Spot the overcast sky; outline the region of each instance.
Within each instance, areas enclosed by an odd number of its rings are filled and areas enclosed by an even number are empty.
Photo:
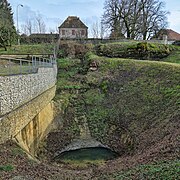
[[[104,1],[106,0],[9,0],[7,1],[11,4],[14,14],[14,19],[15,25],[17,24],[17,5],[18,6],[18,10],[19,27],[21,27],[21,24],[25,24],[26,20],[29,19],[33,18],[36,14],[41,14],[45,22],[47,30],[47,32],[49,32],[53,29],[55,30],[68,16],[72,15],[80,17],[83,22],[89,27],[92,27],[92,24],[98,21],[100,21],[100,19],[103,13]],[[166,8],[170,13],[169,17],[168,15],[169,27],[167,28],[170,28],[180,33],[180,0],[163,0],[166,4]],[[20,7],[19,4],[23,4],[23,7]]]

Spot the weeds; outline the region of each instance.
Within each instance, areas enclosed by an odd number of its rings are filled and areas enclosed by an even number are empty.
[[[14,168],[12,165],[0,165],[0,171],[12,171]]]

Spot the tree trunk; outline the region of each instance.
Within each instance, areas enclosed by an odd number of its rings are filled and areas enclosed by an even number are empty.
[[[5,51],[7,51],[7,47],[5,45],[4,47]]]
[[[144,32],[143,35],[143,40],[146,40],[147,34],[147,32]]]

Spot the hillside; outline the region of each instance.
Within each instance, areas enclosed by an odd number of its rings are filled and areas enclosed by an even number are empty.
[[[157,61],[153,61],[98,56],[92,53],[88,53],[83,60],[66,58],[64,59],[58,59],[58,76],[56,97],[54,98],[57,117],[55,123],[56,129],[50,132],[39,151],[39,157],[42,163],[37,163],[28,159],[12,142],[5,145],[1,145],[1,152],[0,159],[2,163],[0,167],[0,173],[4,179],[11,178],[15,176],[32,177],[35,179],[61,179],[131,179],[178,179],[179,170],[180,164],[179,160],[180,116],[180,65],[176,63],[172,63]],[[99,165],[90,163],[85,166],[79,164],[75,166],[70,164],[58,164],[53,161],[54,154],[57,150],[62,149],[70,143],[75,138],[79,137],[83,131],[80,128],[85,119],[92,137],[111,148],[114,151],[118,153],[119,157]],[[96,64],[98,69],[91,69],[92,64]]]
[[[87,103],[87,113],[89,125],[94,136],[100,138],[101,141],[106,141],[118,151],[119,150],[126,152],[132,148],[141,150],[149,148],[150,145],[162,140],[161,138],[168,133],[170,134],[175,132],[174,126],[178,128],[180,113],[179,115],[180,92],[180,78],[179,65],[156,62],[127,60],[121,59],[116,59],[100,58],[91,54],[88,58],[92,61],[96,61],[99,66],[98,71],[87,73],[87,82],[90,86],[96,87],[91,89],[84,94],[85,100]],[[110,135],[113,139],[108,139]],[[150,133],[152,137],[148,137]],[[118,140],[120,145],[118,148]]]
[[[151,176],[158,178],[162,176],[168,179],[172,179],[177,176],[177,169],[171,170],[175,167],[180,165],[178,160],[179,154],[179,138],[180,110],[179,105],[180,101],[180,66],[176,64],[161,62],[99,57],[89,53],[82,68],[79,60],[63,59],[59,60],[59,78],[57,86],[57,94],[55,98],[55,102],[66,102],[66,105],[62,107],[66,112],[61,117],[61,124],[58,130],[50,133],[46,142],[46,149],[48,152],[48,156],[53,154],[59,149],[61,149],[69,143],[75,138],[79,136],[81,132],[79,125],[84,121],[75,121],[77,114],[81,117],[82,113],[86,116],[91,134],[95,139],[110,147],[114,151],[121,155],[118,159],[110,161],[108,163],[97,168],[93,172],[96,178],[101,178],[105,179],[114,178],[120,179],[125,175],[134,179],[138,179],[142,174],[145,168],[150,169],[146,173],[147,178]],[[96,62],[99,68],[95,71],[90,71],[89,66],[92,62]],[[129,168],[133,170],[127,171],[120,171]],[[159,168],[158,174],[154,168]],[[79,110],[76,115],[77,104]],[[170,167],[169,172],[167,169]]]

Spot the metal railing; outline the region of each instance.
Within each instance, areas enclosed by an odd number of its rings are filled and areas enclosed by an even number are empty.
[[[38,56],[28,56],[28,58],[27,59],[23,59],[10,57],[5,57],[1,56],[0,59],[0,76],[6,76],[20,74],[24,74],[37,73],[38,69],[43,67],[45,68],[49,67],[53,67],[54,64],[56,64],[56,58],[53,57],[55,56],[50,56],[50,58],[46,58]]]

